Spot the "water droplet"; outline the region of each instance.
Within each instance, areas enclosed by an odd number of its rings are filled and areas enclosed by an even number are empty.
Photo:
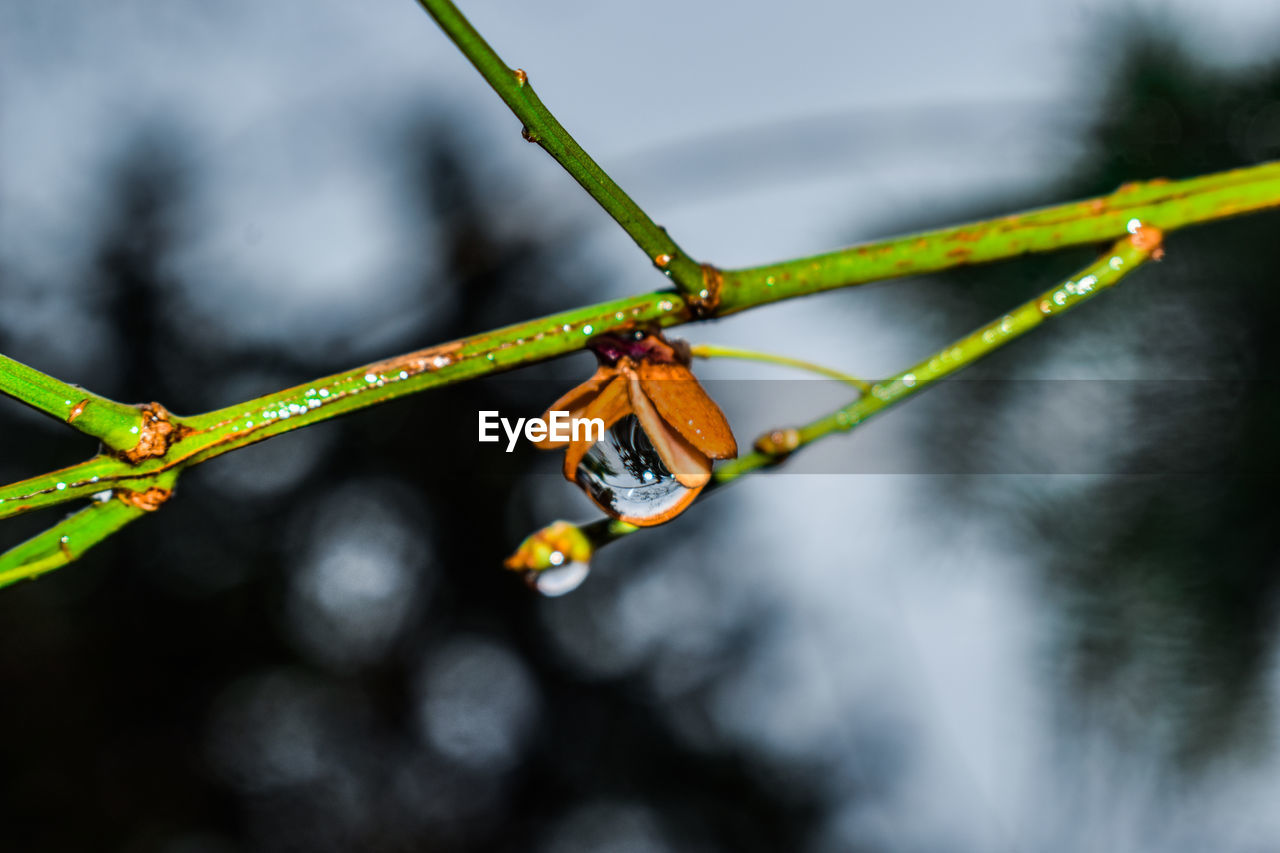
[[[635,416],[630,414],[616,423],[606,434],[604,440],[596,443],[585,455],[577,470],[576,479],[592,499],[601,506],[619,515],[639,519],[656,518],[670,511],[688,498],[690,489],[679,482],[664,464]]]
[[[1054,303],[1060,306],[1065,304],[1067,300],[1067,295],[1064,291],[1060,290],[1054,293],[1052,298]]]
[[[1131,234],[1135,234],[1142,228],[1142,224],[1140,220],[1136,218],[1132,218],[1128,222],[1126,226],[1127,231]]]
[[[486,359],[491,362],[496,361],[496,357],[494,353],[491,352],[486,354]]]
[[[1006,315],[1001,319],[1000,328],[1001,332],[1007,334],[1012,332],[1015,324],[1014,319],[1011,315]]]
[[[994,329],[989,328],[984,331],[982,337],[984,342],[988,343],[992,343],[996,340],[997,336]]]
[[[546,597],[559,597],[575,590],[585,581],[590,571],[590,563],[572,561],[539,571],[529,571],[524,574],[525,582],[534,590]]]
[[[620,321],[624,319],[624,313],[620,311],[615,313],[615,320]]]
[[[441,368],[447,366],[451,363],[450,357],[445,355],[437,355],[432,360],[432,366],[436,368]]]
[[[703,299],[707,299],[709,296],[709,292],[706,288],[699,290],[698,294],[699,298]]]
[[[321,389],[319,392],[319,396],[322,398],[327,398],[331,395],[328,389]]]
[[[1079,283],[1079,289],[1081,293],[1088,293],[1093,289],[1097,282],[1096,276],[1089,275],[1082,278]]]
[[[407,371],[401,370],[398,375],[399,379],[403,380],[407,379],[409,375]]]
[[[1108,263],[1112,270],[1120,270],[1124,263],[1123,258],[1116,256],[1112,256]]]
[[[584,326],[582,330],[585,335],[590,335],[593,331],[593,326],[588,324]]]
[[[364,376],[364,380],[368,383],[375,383],[378,378],[375,374],[369,373]]]
[[[65,482],[60,482],[56,484],[56,489],[60,491],[66,489],[67,485]]]
[[[916,383],[916,379],[915,375],[911,373],[903,374],[901,381],[904,386],[909,387],[914,387]]]
[[[669,300],[663,299],[658,304],[658,308],[662,311],[668,311],[672,309],[673,303]]]
[[[1052,313],[1053,307],[1052,303],[1048,299],[1044,299],[1039,303],[1038,307],[1041,313],[1047,315]]]

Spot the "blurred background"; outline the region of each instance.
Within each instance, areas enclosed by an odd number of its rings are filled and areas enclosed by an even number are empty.
[[[59,573],[0,593],[0,829],[5,850],[240,851],[1184,851],[1280,850],[1280,587],[1278,213],[1176,233],[1163,263],[886,416],[599,553],[584,587],[560,599],[539,598],[499,565],[525,534],[556,518],[591,519],[591,505],[557,474],[558,457],[472,445],[476,409],[533,414],[593,369],[589,354],[395,403],[251,447],[189,472],[175,500]],[[0,351],[106,395],[194,414],[388,355],[548,312],[662,286],[647,260],[542,151],[519,140],[519,125],[412,1],[0,1]],[[1280,158],[1280,12],[1272,1],[834,4],[803,0],[785,6],[658,0],[637,6],[561,0],[519,5],[472,1],[462,9],[604,167],[696,257],[742,267],[908,230],[1109,191],[1128,179],[1183,176]],[[892,372],[1047,287],[1094,256],[1090,249],[816,296],[678,332],[690,339],[773,350],[875,377]],[[768,368],[715,363],[699,367],[745,445],[760,430],[821,415],[806,384]],[[9,401],[0,401],[0,481],[12,481],[90,456],[92,442]],[[4,523],[3,548],[55,520],[43,512]]]

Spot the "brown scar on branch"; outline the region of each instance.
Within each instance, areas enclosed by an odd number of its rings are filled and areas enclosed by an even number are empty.
[[[142,491],[137,491],[125,488],[117,488],[112,491],[115,498],[129,505],[147,512],[154,512],[173,496],[172,490],[154,486]]]
[[[137,442],[132,449],[118,451],[116,455],[123,460],[135,465],[144,460],[164,456],[174,442],[191,432],[189,428],[174,422],[173,417],[164,406],[157,402],[138,406],[143,416],[139,431]]]
[[[701,267],[703,282],[703,287],[698,293],[685,293],[685,300],[695,318],[702,318],[712,316],[720,305],[723,282],[723,272],[713,265],[704,263]]]
[[[66,419],[67,424],[71,424],[82,415],[89,402],[87,398],[79,401],[70,411]]]

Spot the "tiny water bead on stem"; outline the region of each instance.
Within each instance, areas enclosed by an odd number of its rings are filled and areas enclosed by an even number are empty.
[[[565,478],[578,484],[599,507],[615,518],[644,527],[668,521],[688,506],[711,478],[712,460],[733,458],[738,450],[726,418],[690,372],[688,346],[679,341],[667,341],[658,331],[634,330],[626,334],[605,334],[593,339],[590,345],[600,364],[594,376],[553,403],[543,415],[544,421],[554,412],[568,411],[570,419],[601,419],[605,430],[604,440],[554,441],[549,438],[536,443],[544,449],[567,448],[563,468]]]

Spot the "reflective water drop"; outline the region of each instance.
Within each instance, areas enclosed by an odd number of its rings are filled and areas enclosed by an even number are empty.
[[[542,595],[548,597],[559,597],[575,590],[584,582],[590,571],[590,563],[572,561],[543,570],[532,570],[525,572],[524,578],[527,585]]]
[[[635,416],[629,415],[619,421],[607,432],[603,441],[597,443],[585,454],[576,474],[577,481],[598,504],[621,516],[640,519],[656,518],[672,510],[688,497],[691,490],[679,482],[664,464]]]

